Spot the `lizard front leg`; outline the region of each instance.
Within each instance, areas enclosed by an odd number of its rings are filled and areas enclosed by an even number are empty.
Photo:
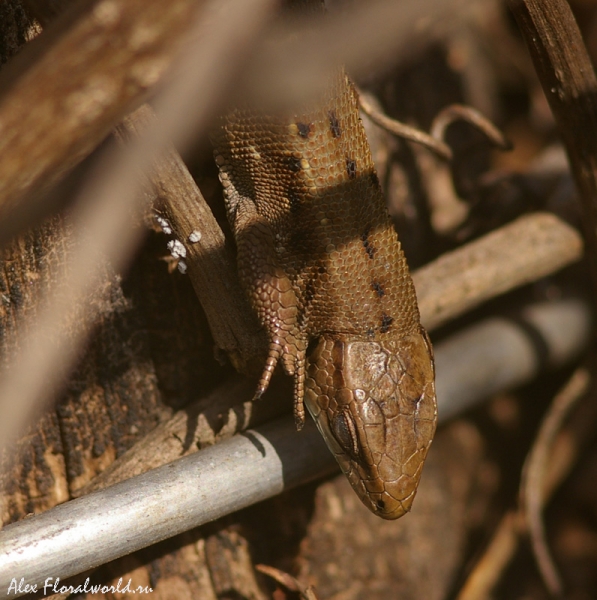
[[[268,335],[269,343],[268,357],[254,397],[259,398],[267,389],[276,364],[280,361],[286,374],[294,377],[294,412],[298,429],[304,425],[305,416],[303,402],[305,374],[306,336],[300,332],[298,325],[299,303],[288,276],[277,263],[276,259],[274,235],[270,223],[259,213],[251,198],[237,197],[234,202],[235,210],[233,225],[237,245],[239,274],[241,281],[247,292],[251,303]]]

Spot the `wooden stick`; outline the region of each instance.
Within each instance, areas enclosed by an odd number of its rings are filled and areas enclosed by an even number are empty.
[[[456,250],[445,254],[413,274],[422,322],[426,328],[432,329],[462,314],[486,300],[558,270],[565,265],[580,260],[583,248],[582,240],[577,232],[552,214],[536,213],[521,217],[512,223]]]
[[[581,35],[567,0],[509,0],[508,5],[515,17],[527,45],[544,92],[556,120],[560,134],[569,157],[572,172],[579,192],[584,214],[583,222],[591,269],[593,291],[597,293],[597,146],[595,142],[595,132],[597,128],[597,79]]]
[[[0,79],[0,207],[3,212],[13,207],[30,191],[48,187],[93,150],[123,116],[142,101],[148,91],[161,77],[179,49],[185,33],[202,3],[191,0],[173,0],[167,3],[156,0],[86,0],[75,4],[23,50],[2,72]]]
[[[179,267],[187,267],[192,284],[205,312],[217,346],[226,352],[238,371],[247,373],[253,365],[255,372],[260,372],[266,352],[267,341],[255,316],[249,307],[237,277],[235,257],[225,242],[223,233],[199,189],[177,151],[170,145],[148,174],[149,187],[155,198],[155,206],[161,216],[160,221],[167,234],[173,236],[168,243],[173,244],[185,255],[180,257]],[[149,105],[144,105],[123,120],[115,130],[121,139],[137,138],[155,122],[155,116]]]

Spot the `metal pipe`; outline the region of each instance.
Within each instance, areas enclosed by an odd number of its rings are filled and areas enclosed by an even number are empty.
[[[591,328],[591,314],[586,302],[576,299],[541,303],[529,306],[512,318],[502,316],[490,318],[453,335],[448,339],[435,345],[436,383],[439,416],[443,419],[450,418],[477,403],[499,392],[516,387],[533,379],[543,366],[559,367],[576,357],[589,343]]]
[[[338,467],[313,423],[309,422],[301,433],[297,432],[293,419],[288,417],[241,434],[221,443],[110,487],[58,506],[39,515],[8,526],[0,531],[0,598],[20,596],[18,584],[23,577],[24,584],[37,585],[40,591],[46,581],[54,585],[56,578],[64,579],[173,536],[278,494],[284,490],[334,471]]]

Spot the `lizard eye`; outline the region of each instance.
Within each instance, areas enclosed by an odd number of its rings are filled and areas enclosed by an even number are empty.
[[[350,456],[355,459],[357,459],[359,454],[359,448],[356,427],[351,415],[347,411],[342,411],[334,416],[331,422],[331,430],[334,436],[344,451]]]

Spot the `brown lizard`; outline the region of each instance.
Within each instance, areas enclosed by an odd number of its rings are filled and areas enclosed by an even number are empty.
[[[299,430],[304,422],[304,402],[335,457],[363,503],[376,514],[390,520],[409,512],[435,430],[437,418],[432,350],[428,336],[421,325],[414,288],[398,238],[388,214],[359,113],[356,90],[343,70],[337,71],[320,101],[291,115],[264,115],[253,109],[238,108],[222,118],[212,137],[230,222],[237,242],[239,275],[255,310],[269,337],[269,353],[255,397],[263,395],[278,361],[294,381],[295,416]]]

